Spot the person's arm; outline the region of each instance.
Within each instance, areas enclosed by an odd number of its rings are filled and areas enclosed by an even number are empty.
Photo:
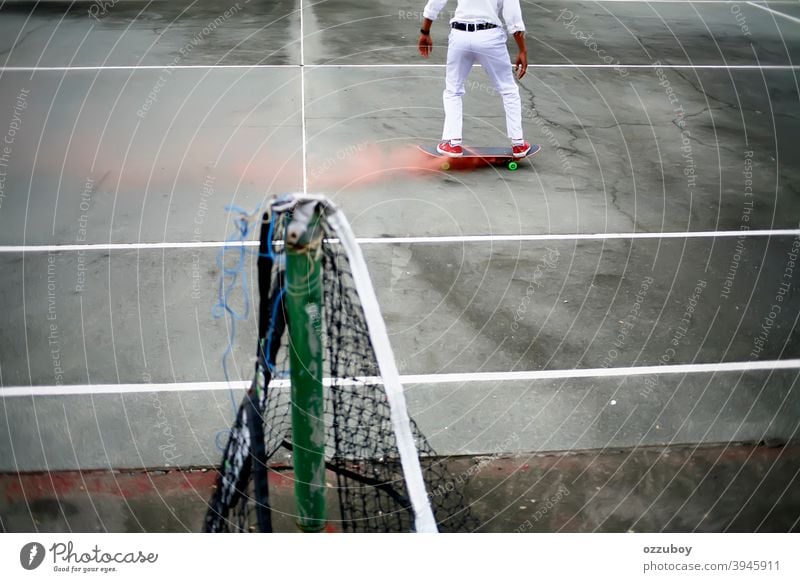
[[[508,32],[514,36],[518,49],[518,54],[515,63],[515,68],[518,78],[522,78],[525,74],[528,66],[526,45],[524,35],[525,31],[525,27],[522,16],[519,0],[504,0],[503,5],[503,21],[505,22]]]
[[[433,21],[428,18],[424,18],[420,32],[420,36],[418,42],[418,49],[421,55],[425,58],[427,58],[432,50],[433,46],[432,39],[430,35],[430,32]]]
[[[426,5],[423,11],[423,20],[420,32],[420,36],[418,42],[418,49],[421,55],[426,58],[431,54],[433,44],[430,32],[432,24],[446,4],[448,0],[429,0]]]
[[[524,31],[518,31],[513,34],[513,36],[518,48],[518,54],[515,63],[515,72],[520,80],[526,73],[528,64],[527,59],[527,54]]]

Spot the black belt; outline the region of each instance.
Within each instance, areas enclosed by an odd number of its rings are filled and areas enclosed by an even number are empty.
[[[453,22],[450,26],[454,29],[470,32],[497,28],[498,27],[496,24],[488,23],[469,23]]]

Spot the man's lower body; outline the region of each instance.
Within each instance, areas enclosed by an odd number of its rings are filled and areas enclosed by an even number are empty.
[[[463,111],[462,100],[466,80],[474,63],[478,62],[483,68],[495,89],[502,98],[506,116],[507,134],[520,158],[526,154],[523,137],[520,94],[514,75],[507,46],[507,34],[503,28],[498,27],[486,30],[466,31],[452,29],[449,38],[446,73],[446,86],[443,96],[445,119],[442,138],[439,151],[448,155],[459,155],[462,136]]]

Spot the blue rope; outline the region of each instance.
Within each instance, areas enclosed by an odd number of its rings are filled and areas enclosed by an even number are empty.
[[[228,366],[228,359],[232,354],[236,333],[237,321],[245,320],[249,316],[250,308],[250,302],[249,289],[247,284],[246,261],[247,255],[251,253],[243,243],[250,237],[252,227],[251,217],[257,214],[258,207],[251,215],[237,205],[228,205],[224,207],[228,213],[236,212],[241,215],[234,219],[237,233],[226,239],[226,243],[218,252],[216,260],[221,272],[218,289],[218,299],[211,312],[214,319],[228,318],[230,323],[228,343],[222,358],[222,365],[226,383],[230,382]],[[238,289],[241,294],[243,305],[242,311],[238,312],[231,304],[231,295]],[[225,258],[226,252],[232,250],[236,259],[235,264],[230,267],[226,266]],[[234,415],[238,412],[233,389],[228,388]]]
[[[236,205],[226,205],[225,210],[229,213],[234,212],[240,215],[233,220],[237,231],[230,237],[226,239],[226,243],[217,254],[216,262],[220,269],[217,303],[211,309],[214,319],[228,318],[230,323],[228,342],[222,357],[222,365],[226,383],[230,384],[230,376],[228,366],[228,359],[232,355],[234,342],[236,337],[237,321],[246,320],[249,316],[251,301],[247,281],[246,260],[248,255],[264,256],[259,252],[248,249],[244,244],[251,235],[254,223],[253,218],[259,214],[260,205],[251,213]],[[266,349],[266,363],[272,373],[276,363],[269,361],[275,322],[285,288],[281,288],[273,307]],[[272,242],[276,220],[272,219],[269,224],[268,237],[269,242],[267,255],[274,262],[280,260],[275,254]],[[225,429],[216,433],[215,444],[219,450],[224,451],[226,443],[221,440],[223,435],[230,435],[230,429]],[[241,295],[243,306],[240,312],[231,305],[231,295],[238,290]],[[238,411],[233,389],[228,388],[234,417]],[[226,266],[226,252],[232,253],[236,260],[232,266]]]

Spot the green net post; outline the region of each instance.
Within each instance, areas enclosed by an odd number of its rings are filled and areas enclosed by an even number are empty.
[[[324,455],[326,442],[324,421],[322,317],[323,298],[321,252],[322,232],[320,226],[320,215],[315,203],[305,203],[296,208],[286,234],[286,304],[290,336],[290,348],[293,460],[295,479],[295,491],[299,528],[305,532],[320,532],[326,524],[326,499]]]

